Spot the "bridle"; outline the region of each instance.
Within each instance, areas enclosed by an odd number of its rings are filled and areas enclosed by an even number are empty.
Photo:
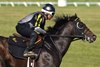
[[[79,21],[79,18],[74,19],[76,20],[70,22],[70,21],[68,22],[72,23],[70,24],[74,26],[73,27],[75,31],[74,30],[75,34],[71,35],[67,35],[63,36],[59,35],[48,35],[51,37],[58,37],[69,38],[73,38],[73,41],[80,40],[80,39],[84,40],[85,38],[85,33],[89,30],[85,30],[86,26],[86,25],[82,23],[83,25],[83,27],[81,27],[78,25],[82,22]],[[79,33],[81,34],[78,34]]]
[[[78,36],[74,38],[76,38],[84,40],[85,38],[85,33],[87,32],[84,32],[86,27],[87,26],[78,19],[80,18],[77,18],[70,24],[73,25],[74,32],[73,36]]]

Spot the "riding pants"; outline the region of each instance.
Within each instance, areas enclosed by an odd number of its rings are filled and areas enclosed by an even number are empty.
[[[31,51],[34,47],[36,45],[34,45],[38,35],[37,34],[34,30],[35,29],[32,29],[27,26],[23,24],[18,24],[16,27],[17,32],[23,36],[31,39],[30,42],[25,51],[28,52],[26,51]]]

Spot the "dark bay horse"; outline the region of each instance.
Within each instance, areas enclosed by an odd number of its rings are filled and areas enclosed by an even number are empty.
[[[35,62],[34,65],[35,63],[34,67],[60,67],[60,66],[62,59],[68,50],[69,47],[71,43],[72,42],[77,39],[80,39],[88,41],[90,43],[94,42],[96,39],[96,35],[81,21],[79,17],[76,14],[72,16],[63,15],[62,17],[56,17],[55,21],[55,25],[53,27],[49,27],[47,31],[48,33],[49,34],[45,36],[44,39],[43,45],[41,49],[41,51],[39,57]],[[8,40],[10,38],[6,37],[0,36],[0,55],[2,55],[4,59],[4,63],[6,60],[5,67],[26,67],[27,65],[27,59],[21,60],[23,59],[14,58],[9,52],[8,45],[9,47]]]

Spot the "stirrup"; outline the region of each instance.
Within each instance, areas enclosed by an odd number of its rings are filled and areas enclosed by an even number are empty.
[[[38,55],[31,51],[24,53],[24,55],[22,56],[26,57],[37,58]]]

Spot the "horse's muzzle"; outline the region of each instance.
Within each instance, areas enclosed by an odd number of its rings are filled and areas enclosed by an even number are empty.
[[[94,42],[96,39],[97,38],[96,35],[91,35],[93,36],[85,36],[85,39],[90,43]]]

